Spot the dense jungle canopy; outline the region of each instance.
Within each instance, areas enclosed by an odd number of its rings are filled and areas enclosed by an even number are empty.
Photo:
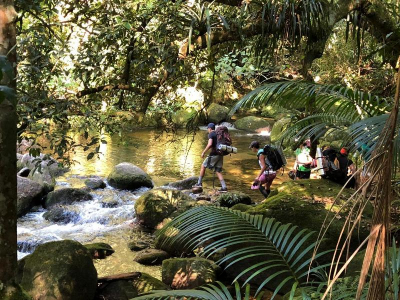
[[[12,281],[16,263],[16,220],[15,213],[16,185],[14,160],[16,140],[31,139],[36,147],[31,148],[31,154],[39,154],[43,136],[50,142],[48,151],[61,162],[69,162],[68,153],[77,146],[88,150],[88,160],[98,153],[102,133],[119,133],[127,122],[139,123],[144,127],[149,123],[168,131],[173,131],[183,125],[176,122],[176,115],[188,115],[187,130],[193,130],[203,120],[211,103],[223,104],[235,110],[249,105],[257,109],[251,112],[260,114],[268,101],[275,105],[295,110],[292,122],[304,120],[295,130],[317,139],[333,128],[354,130],[360,144],[371,141],[385,149],[391,148],[378,139],[386,129],[396,128],[396,122],[389,127],[382,127],[394,105],[395,81],[400,45],[400,1],[396,0],[218,0],[211,1],[183,0],[86,0],[82,1],[34,0],[1,0],[0,5],[0,62],[1,72],[0,105],[0,211],[5,213],[0,214],[0,285]],[[322,93],[344,96],[327,105],[329,97],[321,100],[318,88],[323,85],[328,86]],[[70,137],[78,132],[86,138],[79,145]],[[379,128],[366,136],[364,128]],[[316,124],[320,127],[312,132],[305,130]],[[340,112],[330,109],[336,106],[343,108]],[[385,136],[390,141],[394,134]],[[242,102],[234,106],[244,96]],[[372,117],[367,123],[362,121]]]

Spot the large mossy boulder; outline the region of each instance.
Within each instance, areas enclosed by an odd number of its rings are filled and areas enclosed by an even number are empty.
[[[267,106],[263,106],[262,109],[261,115],[264,117],[272,118],[276,120],[279,120],[286,117],[290,116],[290,114],[294,112],[291,112],[291,111],[281,107],[269,105],[265,105]]]
[[[149,228],[154,228],[167,217],[171,216],[172,213],[180,209],[186,205],[186,203],[190,203],[193,202],[193,199],[185,194],[177,190],[173,190],[169,189],[160,188],[149,191],[145,193],[136,201],[135,206],[136,215],[137,221],[142,225]]]
[[[178,190],[182,190],[191,189],[193,185],[195,185],[198,181],[198,177],[196,176],[191,176],[193,177],[189,177],[182,180],[170,183],[167,184],[168,187],[174,188]]]
[[[196,257],[194,258],[175,258],[164,260],[162,266],[162,281],[174,289],[189,289],[196,288],[202,285],[211,283],[215,281],[217,277],[217,273],[220,271],[220,267],[210,260],[202,258]]]
[[[186,126],[189,120],[193,118],[196,112],[192,109],[188,110],[180,110],[176,112],[172,115],[172,121],[178,128],[182,128]]]
[[[85,190],[81,189],[71,188],[64,188],[49,193],[46,198],[45,203],[45,208],[49,208],[56,205],[68,205],[77,202],[92,200],[93,198],[91,194]]]
[[[251,203],[251,198],[246,194],[241,192],[235,191],[230,191],[232,192],[222,193],[217,197],[215,201],[221,205],[219,206],[225,207],[229,207],[229,208],[237,204],[243,204],[250,205]]]
[[[130,163],[123,162],[115,166],[111,172],[108,177],[108,183],[113,187],[118,189],[129,190],[133,191],[142,187],[147,187],[152,189],[153,185],[151,177],[140,168]]]
[[[43,244],[37,247],[35,251],[18,262],[18,270],[17,281],[21,286],[33,299],[40,300],[83,300],[94,299],[97,286],[97,272],[94,266],[90,253],[84,246],[77,242],[69,240],[62,240]]]
[[[18,176],[17,179],[17,216],[20,217],[29,212],[32,207],[40,204],[41,199],[44,194],[44,190],[43,186],[27,178],[22,177]]]
[[[290,118],[284,118],[277,120],[274,124],[271,131],[271,135],[270,136],[272,141],[277,141],[281,134],[286,128],[290,124],[291,120]]]
[[[207,111],[208,111],[208,122],[211,122],[217,124],[223,121],[226,121],[228,117],[229,110],[227,107],[214,103],[212,103],[209,107]]]
[[[237,129],[249,131],[256,131],[257,129],[269,127],[270,123],[267,121],[261,118],[252,116],[248,116],[237,120],[234,124]]]

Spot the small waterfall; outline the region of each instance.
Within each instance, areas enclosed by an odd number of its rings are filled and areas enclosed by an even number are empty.
[[[22,258],[28,254],[33,252],[36,247],[43,243],[56,240],[71,239],[84,243],[89,243],[94,239],[103,236],[104,234],[118,230],[122,227],[127,227],[134,219],[134,204],[136,199],[148,189],[144,188],[134,192],[116,190],[110,187],[106,187],[105,189],[92,191],[93,200],[74,203],[70,205],[61,206],[63,219],[56,223],[47,220],[42,216],[48,211],[45,209],[29,213],[18,220],[18,259]],[[56,185],[66,187],[65,183],[61,182]]]

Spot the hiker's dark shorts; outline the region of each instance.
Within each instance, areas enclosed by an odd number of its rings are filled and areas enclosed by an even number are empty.
[[[213,156],[209,156],[204,160],[203,165],[205,167],[219,173],[222,172],[223,162],[223,156],[217,155]]]
[[[310,177],[311,171],[301,171],[297,170],[296,173],[296,178],[303,179],[309,179]]]

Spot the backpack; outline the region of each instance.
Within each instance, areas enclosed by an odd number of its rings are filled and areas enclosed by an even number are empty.
[[[218,155],[222,155],[224,156],[230,154],[230,152],[224,151],[219,149],[219,145],[223,145],[230,146],[232,145],[232,140],[229,133],[228,128],[225,126],[220,126],[215,129],[217,137],[216,151]]]
[[[263,149],[264,154],[267,158],[273,171],[276,171],[282,168],[286,165],[286,160],[282,150],[278,147],[269,145],[265,145]]]

